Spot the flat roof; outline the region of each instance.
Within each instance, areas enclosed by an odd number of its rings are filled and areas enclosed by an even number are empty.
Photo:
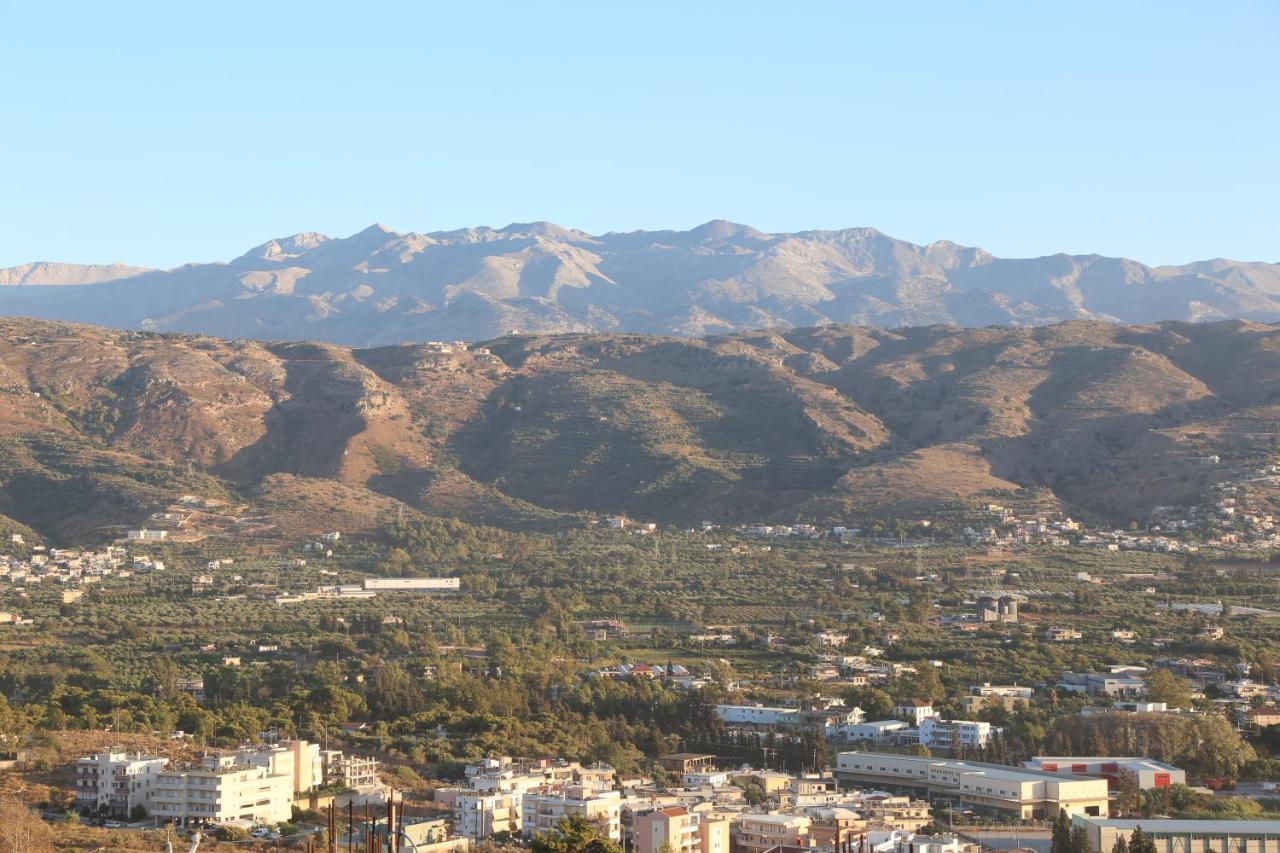
[[[1037,756],[1030,760],[1040,762],[1075,763],[1089,763],[1142,765],[1156,769],[1177,771],[1181,772],[1181,768],[1151,758],[1136,756],[1120,757],[1098,756]]]
[[[1201,834],[1217,833],[1226,834],[1280,834],[1280,820],[1231,820],[1123,819],[1093,818],[1085,816],[1076,816],[1076,820],[1102,827],[1130,830],[1141,826],[1144,832],[1165,834],[1170,833]]]
[[[836,770],[840,771],[839,758],[846,755],[854,755],[899,761],[908,761],[922,763],[931,766],[943,766],[957,771],[979,773],[983,773],[994,778],[1034,780],[1052,779],[1060,781],[1094,781],[1094,777],[1022,767],[988,763],[884,753],[850,751],[838,753]]]

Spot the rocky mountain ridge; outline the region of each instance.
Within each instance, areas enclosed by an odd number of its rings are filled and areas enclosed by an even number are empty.
[[[188,265],[165,271],[39,263],[0,271],[0,314],[102,324],[120,328],[198,333],[265,340],[312,339],[357,346],[444,339],[482,340],[510,333],[625,332],[695,337],[761,328],[798,328],[832,323],[890,327],[941,324],[965,326],[1043,325],[1079,318],[1136,324],[1164,320],[1280,320],[1280,265],[1219,260],[1153,268],[1130,260],[1093,255],[1008,259],[945,241],[918,246],[866,228],[770,235],[743,225],[715,220],[688,231],[643,231],[594,235],[544,222],[421,234],[399,233],[378,224],[341,240],[310,232],[269,241],[226,263]]]

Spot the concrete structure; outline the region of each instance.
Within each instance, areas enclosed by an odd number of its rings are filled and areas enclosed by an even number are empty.
[[[95,812],[100,810],[119,817],[129,818],[136,807],[148,808],[151,790],[156,776],[167,764],[167,759],[138,753],[108,752],[79,759],[75,766],[76,808],[82,812]]]
[[[1092,696],[1105,696],[1119,698],[1133,698],[1145,695],[1146,687],[1144,676],[1146,669],[1142,667],[1113,666],[1106,672],[1078,673],[1067,671],[1060,675],[1057,686],[1061,690],[1086,694]]]
[[[885,744],[892,742],[896,735],[908,729],[909,724],[900,720],[883,720],[862,723],[850,728],[847,739],[851,743],[860,743]]]
[[[1034,692],[1032,687],[990,685],[990,683],[971,686],[968,693],[961,700],[963,712],[971,714],[975,714],[993,703],[1009,711],[1029,704]]]
[[[688,773],[710,769],[715,766],[715,756],[710,754],[692,753],[675,753],[659,757],[658,762],[662,768],[681,775]]]
[[[810,832],[812,820],[807,816],[788,814],[760,814],[748,813],[739,815],[731,823],[731,833],[734,850],[740,853],[764,853],[776,847],[803,847]]]
[[[514,791],[496,792],[462,791],[457,794],[453,802],[455,826],[455,832],[460,836],[478,840],[489,838],[498,833],[519,833],[521,829],[521,804],[523,793]]]
[[[795,708],[765,706],[761,705],[737,705],[721,704],[716,706],[716,713],[726,726],[746,727],[765,730],[769,729],[798,727],[802,724],[801,711]]]
[[[255,824],[274,824],[290,820],[292,815],[294,777],[290,766],[289,772],[275,772],[276,767],[246,764],[233,755],[207,757],[199,766],[170,768],[157,773],[149,801],[148,814],[160,821],[172,820],[180,825],[191,823],[220,823],[233,820],[245,821]]]
[[[843,752],[837,756],[836,775],[841,781],[873,785],[888,790],[918,792],[933,800],[950,802],[976,811],[1024,819],[1053,818],[1061,809],[1072,815],[1106,816],[1108,812],[1108,791],[1106,781],[993,764],[864,752]]]
[[[1006,623],[1010,624],[1019,622],[1019,603],[1017,597],[1011,595],[983,594],[977,598],[976,612],[979,621],[986,623]]]
[[[1073,825],[1084,828],[1092,849],[1098,853],[1110,853],[1118,837],[1124,837],[1127,844],[1135,829],[1140,826],[1144,833],[1153,840],[1157,853],[1209,853],[1280,853],[1280,821],[1250,820],[1164,820],[1157,819],[1116,820],[1076,816],[1073,820]]]
[[[1103,778],[1114,788],[1124,778],[1132,779],[1143,790],[1161,789],[1186,784],[1186,773],[1180,768],[1144,757],[1090,757],[1068,756],[1045,756],[1034,758],[1024,763],[1025,767],[1044,771]]]
[[[560,819],[572,814],[578,814],[598,823],[605,829],[608,837],[615,842],[621,842],[621,795],[617,790],[596,790],[580,783],[530,791],[522,795],[521,818],[522,834],[528,838],[552,830]]]
[[[364,590],[383,591],[455,591],[460,589],[460,578],[365,578],[363,584]]]
[[[1001,729],[986,722],[958,720],[945,720],[938,717],[928,717],[919,726],[919,743],[929,749],[977,749],[986,747],[994,737],[1000,734]]]
[[[364,791],[379,787],[380,783],[377,775],[378,763],[375,758],[349,755],[337,750],[325,750],[320,753],[322,763],[324,784],[339,786],[358,791]]]
[[[633,824],[633,850],[637,853],[664,853],[664,847],[672,853],[730,853],[730,821],[726,818],[694,811],[678,806],[656,810],[635,818]]]

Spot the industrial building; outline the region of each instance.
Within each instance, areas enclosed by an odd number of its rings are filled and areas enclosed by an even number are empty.
[[[1122,837],[1129,841],[1135,828],[1140,826],[1144,834],[1154,842],[1156,853],[1267,853],[1280,853],[1280,821],[1268,820],[1174,820],[1152,819],[1130,820],[1096,818],[1085,816],[1074,816],[1073,824],[1084,829],[1092,849],[1098,853],[1110,853],[1118,838]]]
[[[838,754],[835,773],[839,780],[892,790],[919,793],[932,800],[953,802],[958,807],[985,813],[1021,819],[1050,819],[1063,809],[1069,815],[1081,814],[1104,817],[1108,814],[1108,784],[1104,780],[984,763],[854,751]]]
[[[1168,788],[1172,785],[1186,785],[1186,772],[1177,767],[1144,757],[1090,757],[1068,756],[1044,756],[1034,758],[1024,763],[1025,767],[1044,771],[1102,778],[1106,779],[1110,787],[1115,788],[1123,778],[1131,779],[1143,790]]]

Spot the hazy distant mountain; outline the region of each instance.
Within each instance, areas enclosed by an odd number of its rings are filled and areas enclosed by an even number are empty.
[[[1060,254],[1036,259],[999,259],[982,250],[943,241],[919,247],[868,228],[772,235],[729,222],[714,221],[688,231],[613,233],[597,236],[543,222],[425,234],[399,234],[377,224],[343,240],[309,232],[267,242],[227,263],[186,265],[169,271],[43,263],[0,271],[1,313],[142,329],[195,332],[262,339],[315,339],[358,345],[441,338],[481,339],[512,332],[638,332],[693,336],[765,327],[796,327],[840,323],[898,326],[940,323],[966,326],[1047,324],[1075,318],[1133,322],[1235,318],[1266,321],[1280,320],[1280,265],[1219,260],[1156,268],[1125,259]]]

